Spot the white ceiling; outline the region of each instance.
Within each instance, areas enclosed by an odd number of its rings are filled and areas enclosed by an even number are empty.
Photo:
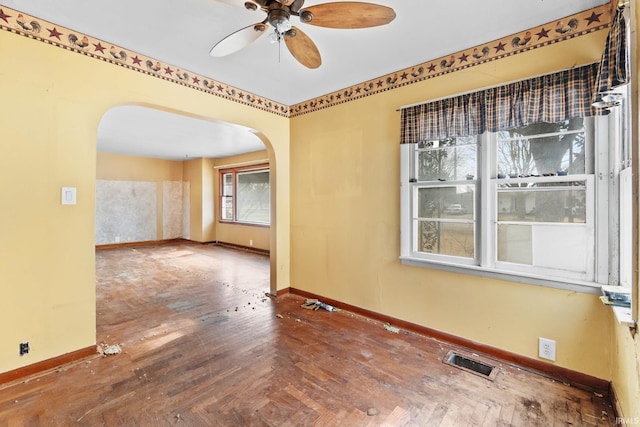
[[[98,151],[175,160],[187,160],[195,158],[219,158],[266,149],[263,143],[249,128],[225,122],[198,119],[158,110],[136,106],[119,106],[107,111],[99,124],[97,142]]]
[[[156,59],[180,69],[196,73],[286,105],[292,105],[455,52],[525,30],[609,2],[605,0],[470,0],[446,1],[369,0],[395,9],[396,19],[388,25],[369,29],[336,29],[322,28],[300,23],[296,16],[291,20],[314,41],[322,56],[322,65],[317,69],[307,69],[294,60],[284,45],[272,44],[265,35],[243,50],[222,58],[210,57],[209,52],[214,44],[236,30],[261,21],[266,17],[263,11],[248,11],[243,6],[244,0],[121,0],[99,1],[77,0],[0,0],[0,4]],[[126,128],[138,134],[150,133],[152,128],[134,129],[148,125],[141,116],[126,123]],[[106,126],[101,128],[103,137],[116,140],[118,122]],[[321,0],[306,0],[306,7],[326,2]],[[165,121],[153,120],[156,131]],[[213,131],[228,134],[229,129],[224,127]],[[203,138],[208,141],[217,138]]]

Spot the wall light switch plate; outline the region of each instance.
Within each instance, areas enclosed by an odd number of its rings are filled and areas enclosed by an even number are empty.
[[[61,192],[61,204],[64,205],[75,205],[76,203],[76,188],[74,187],[62,187]]]

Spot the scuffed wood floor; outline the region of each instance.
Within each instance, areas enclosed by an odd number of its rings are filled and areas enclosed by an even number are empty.
[[[452,346],[412,333],[387,331],[382,324],[345,312],[314,311],[301,308],[302,298],[292,295],[276,298],[268,298],[269,258],[224,247],[177,242],[153,247],[123,248],[97,251],[97,344],[120,344],[122,353],[110,356],[98,356],[10,385],[0,386],[0,426],[380,426],[546,426],[615,425],[615,416],[608,396],[576,389],[503,363],[481,358],[500,370],[494,382],[441,362]]]

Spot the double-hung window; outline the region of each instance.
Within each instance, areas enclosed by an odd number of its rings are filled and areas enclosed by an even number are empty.
[[[412,225],[415,232],[413,245],[415,253],[423,254],[425,258],[446,260],[452,258],[461,263],[471,263],[476,257],[476,182],[478,144],[476,136],[460,138],[449,138],[441,140],[421,141],[412,147],[412,165],[416,172],[412,174]]]
[[[511,129],[492,135],[491,152],[496,154],[495,168],[498,172],[487,177],[490,181],[489,196],[494,200],[489,207],[491,214],[491,232],[495,237],[495,245],[491,252],[497,269],[543,276],[572,279],[588,282],[595,282],[595,233],[596,211],[594,179],[592,126],[585,126],[585,119],[575,118],[559,123],[538,123],[519,129]],[[601,226],[608,227],[606,221]]]
[[[220,170],[220,220],[224,222],[232,222],[261,225],[270,225],[270,172],[267,166],[254,166],[256,167]]]
[[[403,114],[403,142],[401,150],[401,259],[404,263],[564,288],[587,290],[603,284],[618,284],[619,259],[618,252],[619,201],[618,197],[619,167],[623,150],[613,149],[621,143],[612,124],[619,112],[606,115],[590,111],[591,93],[586,91],[583,102],[585,107],[550,121],[546,115],[541,120],[515,121],[516,126],[508,126],[510,122],[499,117],[499,126],[463,122],[456,110],[462,101],[442,101],[440,105],[415,108],[411,114]],[[494,109],[505,116],[505,111],[499,104],[505,99],[492,93],[480,93],[480,102],[474,104],[473,96],[466,100],[464,110],[487,110],[489,119]],[[515,96],[507,100],[516,107],[506,115],[521,113],[527,106],[517,106],[521,99]]]

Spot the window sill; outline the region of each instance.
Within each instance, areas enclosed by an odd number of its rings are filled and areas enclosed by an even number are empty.
[[[598,295],[601,293],[600,284],[588,282],[584,282],[572,280],[565,280],[561,281],[543,277],[537,277],[520,273],[516,274],[500,270],[490,269],[473,265],[464,265],[441,262],[435,262],[422,259],[405,256],[400,256],[401,264],[411,266],[435,269],[445,271],[515,282],[519,283],[565,290]]]
[[[264,228],[269,228],[271,224],[266,224],[247,222],[236,221],[224,220],[220,220],[218,221],[220,224],[235,225],[248,226]]]
[[[632,314],[631,308],[628,307],[612,306],[611,307],[618,322],[619,323],[630,328],[635,328],[635,323],[633,319]]]
[[[635,328],[635,320],[634,322],[631,308],[614,304],[612,300],[618,299],[631,300],[631,289],[624,286],[601,286],[603,296],[601,297],[602,303],[611,307],[617,320],[620,324],[631,328]]]

